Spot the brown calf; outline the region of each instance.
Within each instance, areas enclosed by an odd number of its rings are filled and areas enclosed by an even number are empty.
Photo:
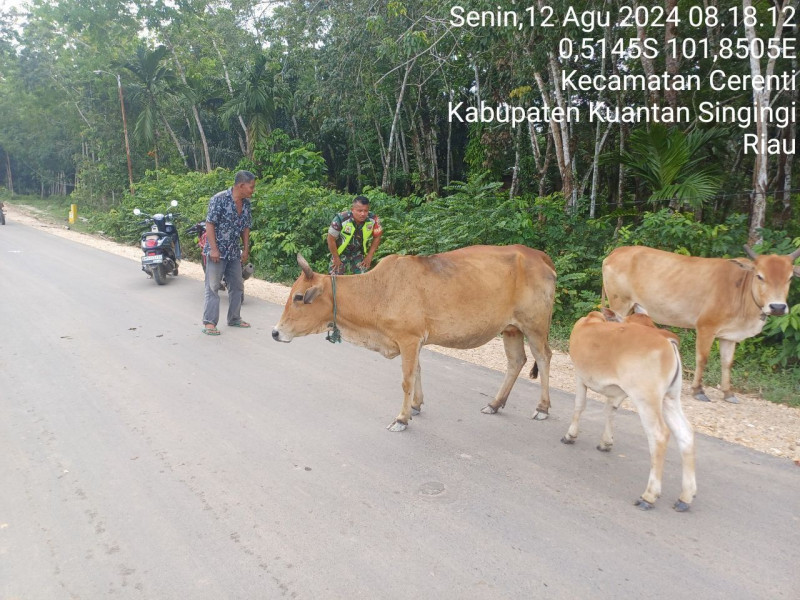
[[[635,504],[644,509],[651,509],[660,495],[663,465],[670,432],[675,435],[681,452],[683,472],[681,495],[673,507],[679,511],[687,511],[696,493],[694,441],[693,431],[682,410],[680,401],[682,377],[682,370],[676,336],[670,332],[657,329],[647,315],[639,312],[622,319],[609,309],[604,309],[603,313],[593,312],[577,321],[571,334],[569,352],[575,367],[577,385],[573,417],[568,431],[561,441],[572,445],[577,438],[580,417],[586,405],[587,388],[606,396],[605,415],[606,419],[605,428],[598,450],[609,451],[613,444],[613,416],[624,399],[629,396],[638,412],[649,443],[651,465],[647,488]]]

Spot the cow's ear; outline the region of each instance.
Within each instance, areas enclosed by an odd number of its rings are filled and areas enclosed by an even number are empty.
[[[610,322],[621,322],[622,320],[616,312],[607,307],[601,307],[601,311],[606,320]]]
[[[795,268],[794,266],[793,272],[794,276],[800,278],[800,266],[796,266]]]
[[[304,304],[309,304],[313,302],[319,295],[322,291],[322,287],[315,286],[308,289],[303,296],[303,300]]]
[[[746,259],[740,258],[735,259],[729,259],[729,261],[748,271],[754,270],[755,266],[752,262]]]

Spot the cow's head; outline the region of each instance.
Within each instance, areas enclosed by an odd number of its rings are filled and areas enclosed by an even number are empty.
[[[294,283],[279,323],[273,328],[272,335],[274,340],[282,342],[289,342],[295,337],[324,332],[332,318],[332,302],[330,293],[325,291],[331,289],[326,283],[326,277],[320,274],[314,273],[305,259],[298,253],[297,260],[303,272]]]
[[[787,314],[789,310],[787,299],[790,284],[793,276],[800,277],[800,267],[793,267],[794,260],[800,256],[800,248],[788,255],[758,255],[748,246],[744,244],[744,250],[752,261],[740,260],[734,260],[738,265],[754,274],[751,288],[754,301],[761,309],[763,315],[769,315],[778,316]]]

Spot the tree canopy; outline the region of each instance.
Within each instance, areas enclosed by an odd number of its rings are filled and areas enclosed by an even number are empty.
[[[4,8],[0,21],[0,183],[17,193],[76,194],[96,206],[112,206],[128,188],[122,113],[126,114],[134,183],[152,168],[181,173],[235,167],[242,160],[253,160],[257,146],[278,129],[323,153],[328,186],[351,194],[370,186],[397,195],[442,196],[453,183],[483,176],[502,185],[511,197],[563,193],[568,211],[584,200],[592,205],[591,216],[636,214],[663,206],[692,209],[703,222],[721,222],[734,212],[749,215],[751,241],[764,225],[790,226],[799,182],[793,165],[798,94],[798,21],[795,0],[667,0],[655,7],[630,0],[576,0],[566,5],[476,0],[462,6],[440,0],[272,0],[33,0],[22,9]],[[745,81],[767,77],[764,90]],[[513,110],[524,110],[526,118],[515,121]],[[559,120],[557,111],[581,117]]]

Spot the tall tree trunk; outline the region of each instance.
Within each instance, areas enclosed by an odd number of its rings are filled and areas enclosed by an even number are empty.
[[[592,178],[592,185],[590,195],[590,218],[595,218],[596,212],[597,190],[599,178],[599,161],[600,153],[611,130],[612,123],[609,123],[601,139],[600,130],[600,123],[598,122],[595,135],[595,146],[591,170]],[[606,76],[607,60],[606,53],[603,53],[601,61],[601,75]],[[606,43],[606,47],[610,47],[611,37],[611,28],[606,29],[604,38]],[[601,91],[598,100],[605,103],[605,94]],[[585,180],[581,187],[580,195],[582,196],[585,185]],[[607,8],[609,2],[605,1],[603,6]]]
[[[645,76],[649,78],[655,75],[655,67],[652,60],[645,55],[647,53],[641,52],[640,60]],[[646,27],[637,23],[637,34],[643,48],[644,46],[645,40],[648,36]],[[660,98],[657,90],[650,90],[648,101],[651,106],[658,106],[660,103]],[[640,5],[639,2],[634,2],[634,8],[638,9]]]
[[[762,240],[761,230],[765,224],[766,207],[768,187],[768,161],[769,155],[756,152],[753,173],[753,190],[751,196],[751,204],[750,225],[748,239],[750,245],[759,244]],[[771,90],[766,85],[762,91],[753,86],[753,101],[758,117],[756,121],[756,135],[758,148],[764,148],[767,140],[769,123],[765,122],[762,116],[762,107],[770,107]],[[775,31],[773,37],[777,39],[781,38],[785,13],[783,9],[791,4],[792,0],[784,0],[779,11]],[[750,53],[750,71],[754,79],[762,77],[762,71],[760,60],[754,53]],[[755,25],[745,20],[744,27],[746,36],[751,48],[756,37]],[[768,60],[764,75],[768,80],[774,73],[776,56]],[[752,0],[743,0],[744,11],[752,10]]]
[[[531,147],[538,176],[538,196],[541,197],[545,196],[546,186],[546,175],[552,156],[552,149],[553,147],[552,136],[546,135],[547,145],[544,156],[542,154],[539,145],[537,133],[534,128],[532,123],[529,119],[528,124],[528,130]]]
[[[664,50],[666,72],[671,86],[679,72],[681,58],[678,54],[677,33],[677,28],[674,21],[670,20],[665,23],[664,36]],[[665,98],[668,105],[675,111],[678,105],[678,92],[673,89],[665,90]],[[677,0],[665,0],[665,9],[666,15],[673,14],[670,12],[677,7]],[[676,40],[673,43],[673,52],[666,51],[671,40]]]
[[[381,187],[383,191],[388,191],[389,186],[391,159],[391,154],[394,143],[400,113],[409,75],[414,65],[415,60],[411,60],[406,66],[405,72],[398,95],[396,106],[390,131],[389,138],[387,145],[387,152],[384,167]]]
[[[240,148],[243,154],[251,158],[252,158],[250,153],[252,149],[251,141],[249,135],[248,129],[241,115],[237,113],[237,117],[241,128],[245,136],[244,142],[242,139],[241,134],[236,134],[239,140]],[[216,51],[223,69],[224,76],[231,98],[233,98],[234,93],[226,64],[221,52],[218,47],[216,40],[212,37],[212,43]]]
[[[196,104],[192,103],[192,111],[194,118],[202,143],[204,155],[206,172],[211,172],[212,168],[208,144],[205,133]],[[174,47],[169,40],[166,40],[167,44],[169,47],[183,84],[188,87],[188,84],[183,67],[174,49]]]
[[[351,135],[351,144],[352,150],[348,154],[349,159],[354,161],[356,170],[356,186],[360,191],[362,184],[362,176],[360,160],[358,158],[358,146],[355,133],[355,128],[351,119],[348,123]]]
[[[566,203],[566,210],[575,210],[577,203],[575,180],[575,170],[574,157],[572,153],[570,127],[569,122],[565,122],[563,125],[559,125],[560,132],[562,140],[562,150],[564,157],[565,171],[563,180],[564,186],[563,191]],[[561,69],[555,54],[551,51],[548,55],[554,94],[557,104],[562,111],[562,114],[567,114],[567,104],[563,96],[561,86],[559,74],[561,73]]]
[[[447,141],[446,162],[446,186],[449,186],[451,180],[453,163],[452,156],[452,123],[450,119],[448,119]],[[453,92],[450,88],[449,94],[450,103],[452,103],[453,97]]]
[[[618,168],[617,203],[617,208],[620,212],[613,236],[615,240],[618,233],[623,224],[621,210],[623,207],[623,199],[625,188],[625,168],[623,162],[620,160]],[[625,149],[626,131],[625,123],[620,123],[619,140],[619,145],[618,150],[621,155]],[[617,98],[618,107],[622,107],[621,92]]]
[[[572,162],[570,157],[569,136],[566,130],[566,126],[562,127],[558,121],[552,120],[548,123],[555,147],[555,153],[562,182],[562,190],[565,200],[565,207],[568,211],[573,205],[573,191]],[[539,87],[545,108],[550,112],[554,103],[551,97],[550,92],[540,72],[536,71],[534,77]],[[558,90],[558,82],[556,78],[553,82],[553,89]],[[557,95],[562,99],[558,106],[563,106],[563,99],[557,90]],[[554,66],[550,63],[551,74]]]
[[[794,153],[788,153],[785,157],[783,192],[783,202],[782,219],[785,224],[791,217],[792,208],[791,201],[792,179],[794,157]],[[797,125],[793,117],[787,128],[786,136],[788,140],[789,147],[794,148],[796,143],[797,133]],[[792,102],[796,105],[800,99],[800,92],[797,85],[794,85],[792,93]],[[797,54],[795,53],[792,59],[791,64],[792,71],[796,73],[798,69],[798,65]],[[800,28],[800,24],[796,20],[793,35],[796,39]]]
[[[173,129],[172,129],[164,115],[162,113],[162,121],[176,148],[180,155],[185,167],[188,169],[189,167],[187,158],[178,138]]]
[[[423,120],[424,129],[425,147],[428,157],[428,161],[429,171],[428,176],[432,184],[431,192],[438,193],[440,188],[439,173],[439,166],[437,156],[438,139],[437,130],[431,124],[429,120]]]
[[[509,199],[513,199],[518,194],[520,182],[519,176],[521,157],[521,150],[522,128],[517,126],[516,130],[512,130],[512,135],[514,135],[515,159],[514,166],[512,172],[512,180],[509,192]]]
[[[597,191],[599,179],[599,161],[600,155],[612,128],[613,123],[609,122],[601,138],[600,133],[601,125],[598,121],[596,132],[595,146],[591,170],[583,179],[579,193],[579,196],[583,196],[584,191],[589,175],[591,175],[592,181],[590,196],[590,218],[595,218],[596,212]]]
[[[427,191],[428,187],[427,174],[428,174],[427,163],[427,158],[423,149],[421,129],[421,124],[412,114],[409,118],[412,131],[412,142],[417,164],[417,170],[419,177],[420,191]]]
[[[13,182],[12,171],[10,161],[10,156],[8,152],[6,152],[6,163],[7,183],[7,187],[9,191],[13,196],[14,193],[14,187]]]

